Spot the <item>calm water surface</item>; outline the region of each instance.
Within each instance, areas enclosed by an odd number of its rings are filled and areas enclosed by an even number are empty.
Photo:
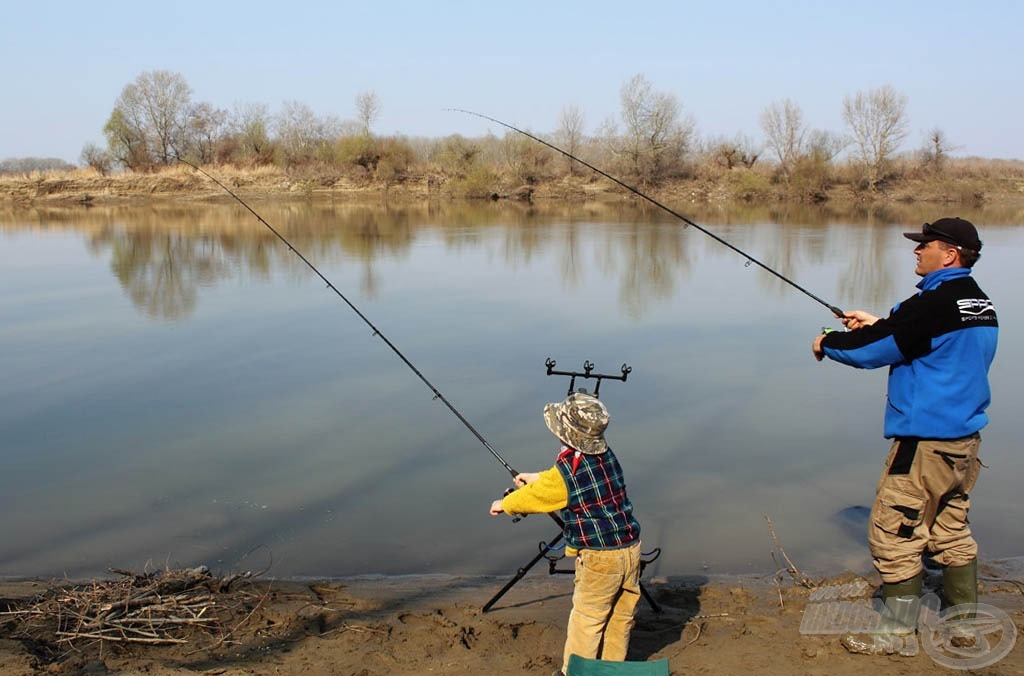
[[[510,574],[555,533],[551,521],[539,515],[517,523],[487,516],[487,505],[509,485],[509,475],[470,432],[350,309],[251,216],[236,205],[0,211],[0,458],[0,576],[89,576],[117,567],[207,564],[218,570],[263,570],[274,576],[336,576],[369,573]],[[590,359],[597,372],[617,373],[624,362],[633,369],[627,382],[603,382],[600,393],[613,414],[607,437],[623,462],[647,548],[662,547],[656,574],[774,572],[767,514],[788,554],[804,571],[869,570],[864,537],[832,517],[843,508],[868,504],[888,446],[881,436],[886,373],[815,363],[808,346],[823,325],[838,326],[825,308],[702,234],[662,215],[623,206],[537,210],[505,206],[394,208],[256,201],[252,205],[330,278],[519,471],[548,468],[558,445],[542,423],[542,406],[565,396],[568,381],[544,374],[546,357],[573,371]],[[983,433],[984,472],[973,497],[972,521],[986,559],[1024,554],[1021,540],[1024,418],[1016,412],[1024,391],[1021,339],[1024,219],[1012,210],[940,213],[916,207],[905,212],[838,216],[812,211],[695,214],[703,225],[837,306],[883,313],[915,290],[913,246],[899,234],[943,215],[968,216],[980,226],[986,249],[975,274],[997,305],[1002,325],[990,425]]]

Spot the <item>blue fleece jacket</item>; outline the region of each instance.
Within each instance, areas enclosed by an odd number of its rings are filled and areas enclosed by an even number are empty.
[[[934,439],[952,439],[968,436],[982,429],[988,422],[986,409],[990,402],[988,371],[995,354],[998,337],[998,320],[992,303],[970,275],[971,269],[959,267],[939,270],[926,275],[918,284],[919,293],[896,305],[888,317],[856,331],[828,333],[821,342],[825,357],[858,368],[890,367],[884,430],[885,437],[914,437]]]

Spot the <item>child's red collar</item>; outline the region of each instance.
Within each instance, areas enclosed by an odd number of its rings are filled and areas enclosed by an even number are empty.
[[[566,457],[571,453],[573,454],[573,460],[571,474],[574,475],[577,469],[583,454],[579,451],[565,445],[562,445],[557,459],[561,460]]]

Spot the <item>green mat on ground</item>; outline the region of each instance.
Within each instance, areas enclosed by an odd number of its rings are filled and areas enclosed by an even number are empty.
[[[647,662],[637,662],[633,661],[617,662],[586,658],[574,654],[570,656],[567,668],[567,676],[670,676],[668,659],[663,659]]]

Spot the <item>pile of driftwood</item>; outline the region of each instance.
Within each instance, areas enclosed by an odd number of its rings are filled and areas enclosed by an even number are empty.
[[[262,604],[262,598],[249,594],[231,594],[231,585],[237,580],[250,577],[249,573],[214,578],[205,566],[196,568],[136,574],[119,570],[111,570],[119,578],[98,581],[82,586],[54,588],[4,613],[2,618],[16,623],[14,634],[41,641],[53,640],[74,647],[77,642],[94,642],[158,644],[202,643],[209,647],[221,646]]]

